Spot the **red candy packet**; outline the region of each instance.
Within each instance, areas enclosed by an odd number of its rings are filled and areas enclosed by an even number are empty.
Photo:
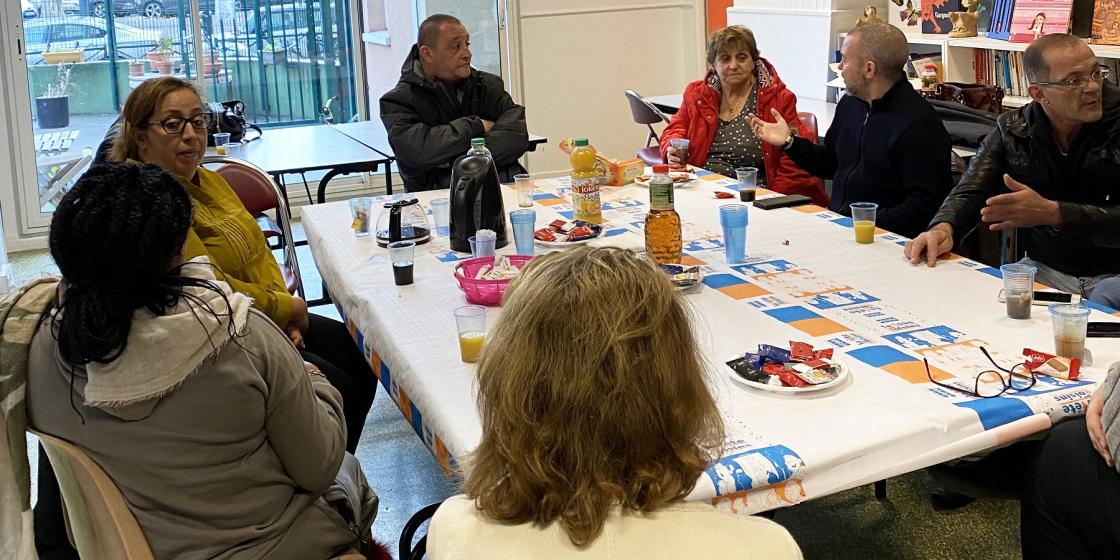
[[[1032,372],[1062,379],[1077,380],[1079,375],[1081,360],[1076,358],[1070,358],[1058,356],[1024,347],[1023,354],[1026,358],[1026,365]]]
[[[790,351],[792,360],[799,362],[807,362],[811,360],[832,359],[833,355],[833,348],[814,351],[812,345],[804,342],[794,341],[790,341]]]

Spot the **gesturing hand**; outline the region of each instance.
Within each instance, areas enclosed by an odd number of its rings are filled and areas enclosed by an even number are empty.
[[[985,206],[981,211],[981,220],[986,223],[990,223],[989,230],[1000,231],[1023,227],[1029,227],[1043,225],[1062,225],[1058,203],[1044,198],[1028,186],[1004,174],[1005,185],[1013,192],[995,196],[988,199]]]
[[[750,114],[749,119],[750,125],[756,136],[761,140],[774,146],[782,146],[787,140],[790,133],[790,129],[787,123],[777,109],[771,108],[771,114],[776,122],[767,122],[763,120],[755,114]]]

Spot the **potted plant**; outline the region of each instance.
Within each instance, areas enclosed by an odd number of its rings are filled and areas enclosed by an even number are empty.
[[[269,65],[284,64],[286,59],[287,48],[278,45],[272,42],[269,42],[264,45],[262,52],[262,60],[264,64]]]
[[[155,67],[162,62],[171,62],[171,52],[173,43],[171,38],[167,36],[162,36],[157,43],[154,49],[146,54],[153,67]]]
[[[43,54],[43,62],[46,64],[56,64],[77,63],[82,61],[82,49],[78,48],[61,48],[48,44],[48,48]]]
[[[68,91],[70,86],[71,68],[70,64],[58,64],[57,82],[48,84],[42,96],[36,97],[36,112],[39,128],[44,129],[65,127],[69,125]]]
[[[203,76],[214,76],[219,72],[220,72],[223,66],[219,53],[212,51],[204,51],[202,59],[202,72]]]
[[[142,76],[145,72],[145,68],[144,61],[138,58],[132,58],[129,63],[129,76]]]

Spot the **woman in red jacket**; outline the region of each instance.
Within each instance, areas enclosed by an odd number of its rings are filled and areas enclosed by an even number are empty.
[[[758,140],[749,124],[748,116],[752,114],[772,115],[774,111],[794,127],[794,134],[809,137],[812,132],[800,122],[796,109],[796,96],[786,88],[768,61],[760,58],[754,34],[746,27],[735,25],[715,32],[709,39],[707,49],[708,72],[705,78],[691,83],[686,87],[681,106],[661,136],[660,150],[669,163],[686,163],[732,177],[737,167],[750,166],[759,168],[759,185],[784,194],[802,194],[810,197],[816,205],[828,206],[828,199],[821,182],[792,162],[781,150]],[[683,161],[671,146],[671,140],[685,138],[690,140],[687,163]]]

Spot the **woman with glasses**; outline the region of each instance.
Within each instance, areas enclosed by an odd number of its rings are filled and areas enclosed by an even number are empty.
[[[464,493],[444,501],[431,521],[426,550],[431,560],[555,558],[722,558],[786,560],[801,559],[800,549],[785,529],[765,519],[719,513],[708,503],[683,501],[720,453],[725,428],[705,378],[705,367],[693,335],[689,309],[664,273],[627,250],[584,247],[534,258],[509,287],[498,322],[489,334],[478,371],[478,407],[482,422],[482,439],[469,463]]]
[[[155,164],[176,176],[191,198],[195,209],[194,221],[185,248],[186,258],[208,255],[218,278],[230,284],[235,290],[253,298],[254,305],[286,332],[307,361],[319,367],[343,396],[347,430],[347,451],[355,451],[376,390],[376,378],[344,325],[337,321],[310,313],[304,300],[289,293],[278,265],[257,223],[244,207],[228,183],[220,175],[200,167],[207,144],[207,131],[211,116],[205,109],[200,96],[191,83],[173,76],[144,81],[128,97],[122,111],[121,128],[112,150],[111,159]]]
[[[1112,365],[1106,379],[1090,400],[1084,417],[1064,421],[1053,427],[1046,439],[1038,445],[1028,466],[1021,505],[1021,541],[1024,560],[1099,560],[1120,558],[1120,362]]]

